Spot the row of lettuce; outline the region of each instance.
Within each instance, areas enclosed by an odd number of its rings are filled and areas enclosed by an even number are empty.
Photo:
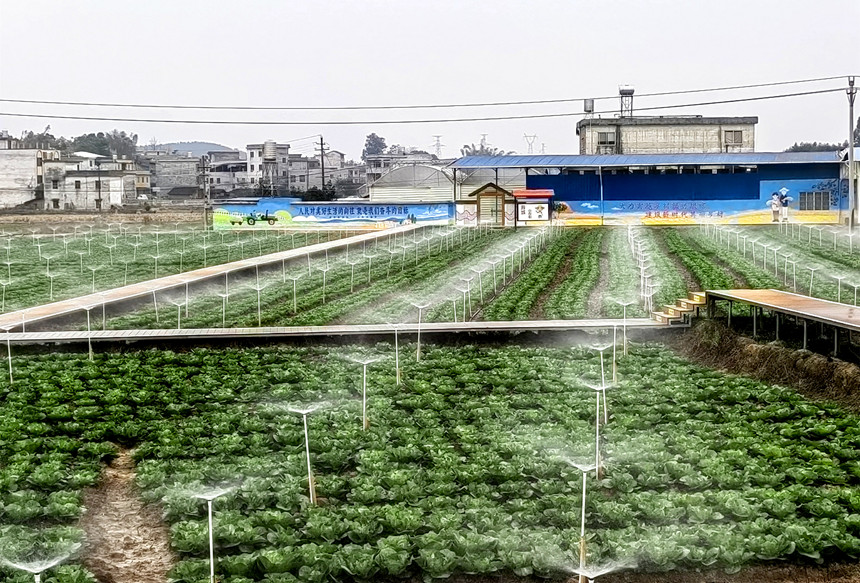
[[[396,386],[391,344],[370,347],[322,347],[138,352],[100,355],[92,362],[76,354],[16,358],[17,383],[0,387],[0,526],[2,548],[24,554],[35,536],[50,542],[82,536],[69,528],[81,512],[81,489],[97,483],[100,469],[122,447],[134,447],[139,483],[146,501],[162,504],[180,560],[170,580],[189,583],[207,580],[208,533],[204,506],[193,495],[210,484],[229,484],[235,490],[216,501],[215,526],[219,578],[229,583],[260,581],[349,581],[391,576],[443,577],[455,573],[559,574],[578,563],[581,474],[564,459],[594,456],[594,392],[583,384],[600,377],[596,355],[584,349],[428,347],[419,363],[409,357],[415,345],[402,346],[403,384]],[[753,562],[787,559],[796,562],[849,560],[860,556],[860,425],[856,416],[828,403],[811,403],[788,390],[695,367],[657,346],[639,345],[619,365],[620,384],[608,392],[609,422],[603,427],[605,474],[599,481],[590,473],[586,515],[589,563],[617,560],[645,571],[715,568],[734,570]],[[301,417],[288,411],[291,405],[321,404],[309,417],[310,449],[319,505],[309,504]],[[370,429],[363,431],[360,420],[361,368],[351,358],[383,356],[368,372]],[[74,563],[52,573],[58,583],[78,583],[87,577]],[[0,566],[5,580],[24,583],[26,577]]]

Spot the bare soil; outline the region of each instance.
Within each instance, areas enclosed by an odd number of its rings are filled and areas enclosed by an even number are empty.
[[[599,317],[603,315],[603,300],[609,286],[609,250],[610,236],[606,233],[604,233],[599,254],[599,275],[598,279],[590,293],[587,304],[587,315],[591,317]]]
[[[84,492],[84,504],[86,509],[79,526],[85,531],[87,542],[83,563],[97,578],[101,583],[166,583],[168,572],[176,562],[176,558],[169,544],[169,529],[162,520],[161,508],[144,504],[134,483],[135,469],[131,450],[122,450],[105,470],[98,486]]]

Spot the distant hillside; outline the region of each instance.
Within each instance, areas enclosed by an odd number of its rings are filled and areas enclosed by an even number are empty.
[[[161,144],[156,145],[156,149],[164,149],[175,150],[179,153],[184,153],[191,152],[193,157],[197,157],[205,155],[209,151],[217,151],[234,150],[236,149],[216,143],[195,141],[182,142]]]

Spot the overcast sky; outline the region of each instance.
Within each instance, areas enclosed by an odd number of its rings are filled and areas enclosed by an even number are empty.
[[[619,84],[631,84],[641,93],[822,77],[860,73],[860,0],[581,1],[359,0],[342,1],[218,0],[150,0],[135,3],[112,0],[0,0],[0,98],[182,105],[277,106],[364,106],[558,99],[616,95]],[[272,138],[280,142],[322,133],[328,145],[358,159],[367,133],[376,132],[392,144],[416,146],[430,151],[436,134],[442,135],[443,156],[456,156],[464,143],[478,143],[484,133],[490,145],[526,154],[525,134],[537,134],[535,152],[544,144],[548,153],[578,153],[575,124],[579,117],[458,123],[330,125],[236,126],[19,118],[0,115],[0,127],[14,134],[51,125],[52,134],[68,136],[117,128],[139,134],[140,143],[201,140],[238,147]],[[416,119],[582,112],[581,101],[564,104],[406,111],[242,112],[98,108],[0,103],[1,112],[167,119],[243,119],[291,121]],[[756,144],[759,151],[780,151],[796,141],[842,141],[848,134],[847,100],[844,92],[786,99],[674,110],[684,114],[760,116]],[[842,81],[754,90],[635,99],[633,108],[840,86]],[[293,151],[311,154],[312,146],[309,140],[294,142]],[[618,109],[618,100],[597,102],[597,110]]]

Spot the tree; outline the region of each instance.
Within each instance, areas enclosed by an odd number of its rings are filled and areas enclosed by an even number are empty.
[[[840,144],[836,143],[816,142],[796,142],[790,147],[785,150],[785,152],[817,152],[838,151],[848,146],[847,140]]]
[[[472,144],[467,144],[462,147],[460,151],[462,156],[502,156],[515,154],[515,151],[505,151],[498,148],[487,146],[481,143],[477,148],[474,143]]]
[[[104,156],[111,156],[115,154],[120,157],[133,158],[136,152],[138,137],[136,134],[128,134],[124,131],[114,130],[107,133],[102,132],[85,134],[75,137],[71,143],[71,149],[75,151],[86,151]]]
[[[335,189],[331,185],[327,185],[322,189],[316,186],[310,188],[303,192],[297,194],[305,201],[309,201],[320,202],[331,201],[335,199]]]
[[[367,155],[376,155],[384,153],[386,149],[386,144],[385,139],[371,132],[366,138],[365,146],[362,152],[361,160],[366,160]]]
[[[796,142],[790,147],[785,150],[785,152],[811,152],[834,151],[842,150],[848,147],[848,140],[845,140],[840,143],[812,142]],[[855,147],[860,147],[860,118],[858,118],[855,127],[853,137]]]
[[[334,186],[335,193],[337,198],[352,197],[358,196],[360,193],[363,185],[349,180],[337,180]]]
[[[68,141],[64,137],[56,138],[50,132],[51,128],[49,124],[42,133],[35,133],[32,131],[27,131],[22,134],[21,143],[23,148],[33,148],[56,149],[64,150],[68,145]]]

